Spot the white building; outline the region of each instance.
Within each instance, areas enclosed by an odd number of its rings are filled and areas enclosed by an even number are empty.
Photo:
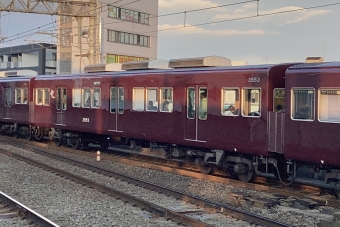
[[[109,63],[120,63],[128,61],[143,60],[149,59],[152,60],[157,58],[158,16],[158,0],[137,1],[133,2],[126,0],[118,1],[102,0],[98,0],[97,4],[98,8],[96,9],[99,16],[96,23],[99,28],[98,40],[93,44],[97,46],[95,54],[96,61],[100,64]],[[62,74],[83,72],[84,67],[89,64],[89,35],[90,31],[88,26],[90,22],[88,18],[81,19],[77,19],[67,16],[60,16],[58,21],[59,29],[60,45],[58,45],[58,73]],[[61,9],[66,12],[71,9]]]

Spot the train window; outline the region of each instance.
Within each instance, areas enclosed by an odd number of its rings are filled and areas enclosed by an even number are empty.
[[[81,105],[81,89],[79,88],[74,88],[72,91],[72,106],[75,107],[80,107]]]
[[[244,89],[243,90],[243,104],[242,115],[246,117],[260,117],[261,109],[260,111],[261,105],[261,90],[258,88],[246,88]]]
[[[161,112],[172,112],[173,110],[173,88],[161,88],[160,90],[161,98],[160,103],[160,107],[159,107]]]
[[[283,88],[275,88],[274,91],[274,99],[273,106],[274,110],[272,111],[282,113],[285,111],[285,89]]]
[[[314,93],[315,93],[313,88],[293,88],[292,91],[292,105],[291,109],[292,113],[291,112],[292,119],[303,120],[314,120],[314,114],[315,110],[314,103]]]
[[[118,90],[118,112],[119,114],[123,114],[124,112],[124,89],[123,87],[119,87]]]
[[[36,91],[36,100],[35,98],[36,105],[42,105],[43,103],[43,90],[41,88],[37,88]]]
[[[340,90],[339,88],[337,89],[320,89],[319,92],[319,107],[318,105],[319,113],[319,121],[326,122],[335,122],[339,123],[340,121]]]
[[[61,96],[62,98],[61,88],[57,88],[57,96],[56,105],[56,109],[59,110],[61,109],[61,105],[62,101]]]
[[[199,119],[205,120],[206,118],[207,120],[207,88],[200,88],[199,91],[200,96],[199,109]]]
[[[91,106],[91,92],[90,88],[84,88],[82,89],[83,93],[82,91],[83,95],[83,103],[82,107],[86,108],[90,108]]]
[[[49,106],[50,102],[50,89],[46,89],[45,87],[44,92],[44,100],[43,105],[45,106]]]
[[[28,98],[28,90],[29,89],[26,88],[22,89],[23,95],[22,99],[23,97],[23,102],[21,103],[26,104],[27,104]]]
[[[63,93],[62,98],[62,109],[65,110],[67,109],[67,92],[66,88],[63,88],[62,91],[62,95]]]
[[[5,103],[5,106],[10,107],[11,107],[12,103],[12,93],[11,88],[6,88],[5,91],[5,95],[4,99]]]
[[[15,91],[15,104],[21,104],[22,102],[22,97],[21,92],[22,94],[22,89],[18,88],[16,88]]]
[[[221,111],[222,115],[227,116],[238,116],[239,114],[239,106],[240,102],[239,97],[239,89],[226,88],[222,88],[222,104]]]
[[[189,87],[187,91],[187,118],[192,119],[194,119],[196,115],[195,96],[195,91],[196,89],[192,87]]]
[[[133,88],[133,110],[138,111],[144,111],[144,98],[145,94],[144,92],[144,88]]]
[[[101,92],[100,88],[95,88],[93,89],[92,98],[92,107],[95,108],[99,108],[101,104],[100,102],[101,100]]]
[[[113,86],[110,90],[110,111],[111,113],[115,113],[116,111],[116,88],[114,87]]]
[[[147,94],[146,105],[146,109],[147,111],[151,111],[155,112],[158,111],[158,89],[156,88],[147,88]]]

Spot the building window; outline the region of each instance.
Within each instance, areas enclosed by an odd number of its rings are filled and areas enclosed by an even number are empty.
[[[239,104],[240,106],[239,97],[239,89],[225,88],[223,88],[222,91],[222,104],[221,111],[222,115],[227,116],[238,116],[239,114]]]
[[[243,104],[242,115],[245,116],[256,117],[260,117],[261,109],[260,111],[261,105],[261,90],[258,88],[251,88],[247,89],[243,89]]]
[[[292,91],[292,99],[291,106],[292,104],[291,111],[292,119],[303,120],[314,120],[314,111],[315,113],[314,104],[314,89],[312,88],[293,88]]]
[[[150,17],[149,14],[144,13],[132,10],[121,8],[109,5],[108,8],[108,17],[120,19],[124,20],[131,21],[143,24],[147,24],[148,25],[150,24],[149,17]]]
[[[149,47],[150,45],[150,37],[148,36],[146,36],[135,34],[123,32],[111,30],[106,30],[108,31],[107,35],[108,39],[108,41],[112,42],[116,42],[134,45]]]
[[[147,58],[139,57],[130,56],[120,55],[115,55],[107,54],[106,56],[106,60],[108,64],[111,63],[122,63],[130,61],[137,61],[148,60]]]

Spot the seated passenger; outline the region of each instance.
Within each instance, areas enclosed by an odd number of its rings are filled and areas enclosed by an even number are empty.
[[[232,115],[237,116],[239,113],[238,109],[234,108],[236,107],[232,105],[230,105],[226,110],[227,115]]]
[[[157,110],[157,107],[153,105],[153,101],[149,101],[148,103],[147,110]]]
[[[170,112],[169,111],[169,102],[168,101],[164,101],[162,105],[162,111]]]

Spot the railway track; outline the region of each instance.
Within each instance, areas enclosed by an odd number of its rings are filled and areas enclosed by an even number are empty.
[[[177,212],[134,197],[105,186],[75,175],[46,165],[35,161],[26,157],[6,151],[0,151],[6,154],[34,165],[48,170],[64,176],[75,181],[124,200],[137,205],[149,211],[166,217],[189,226],[212,226],[189,216],[196,216],[203,213],[206,215],[213,213],[224,214],[234,218],[258,225],[265,226],[292,226],[268,218],[257,215],[248,211],[233,207],[229,205],[216,202],[206,199],[176,191],[169,188],[163,187],[144,181],[100,168],[96,166],[87,164],[45,151],[41,148],[37,149],[32,146],[15,141],[10,142],[15,146],[21,147],[56,160],[94,172],[122,180],[131,184],[167,195],[194,205],[200,209],[195,210],[191,209],[187,211],[183,210]]]
[[[2,192],[0,192],[0,220],[3,219],[11,219],[12,223],[17,225],[18,226],[30,226],[51,227],[58,227],[60,226],[54,223],[50,220],[31,209],[19,202]]]

